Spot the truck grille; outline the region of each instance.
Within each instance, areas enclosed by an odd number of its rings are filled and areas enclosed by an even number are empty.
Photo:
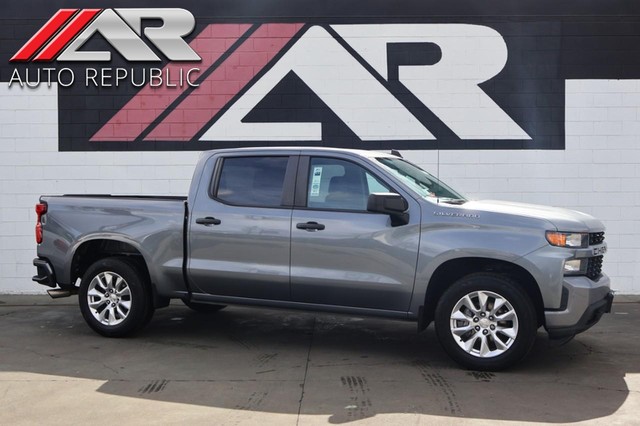
[[[599,278],[602,274],[603,256],[598,256],[589,258],[588,262],[587,271],[587,275],[590,279],[595,280]]]
[[[605,239],[605,233],[603,232],[598,232],[596,233],[590,233],[589,236],[589,245],[597,245],[602,243]]]

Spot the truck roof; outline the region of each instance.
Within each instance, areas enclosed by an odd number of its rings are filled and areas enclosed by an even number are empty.
[[[371,150],[357,149],[350,149],[327,147],[299,146],[277,146],[273,147],[258,147],[236,148],[231,148],[212,150],[203,152],[203,155],[210,155],[218,153],[231,152],[238,152],[266,154],[276,154],[284,151],[289,152],[296,151],[302,154],[309,153],[350,153],[358,156],[367,157],[392,157],[392,153]]]

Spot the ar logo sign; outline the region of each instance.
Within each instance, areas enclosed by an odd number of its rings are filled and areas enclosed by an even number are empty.
[[[243,120],[288,73],[293,72],[363,141],[431,140],[436,138],[384,85],[389,79],[388,46],[393,43],[429,43],[437,45],[441,51],[440,61],[430,65],[399,65],[397,78],[424,106],[430,110],[461,139],[481,139],[530,140],[530,136],[497,104],[478,85],[498,75],[507,63],[508,54],[506,43],[498,32],[486,26],[466,24],[361,24],[357,25],[334,25],[329,28],[311,26],[273,66],[224,112],[199,138],[204,141],[322,141],[321,123],[256,123]],[[337,34],[351,49],[345,48],[331,33]]]
[[[182,38],[192,33],[195,26],[195,19],[189,11],[177,8],[118,8],[114,9],[60,9],[9,61],[18,62],[82,61],[101,62],[111,60],[111,51],[82,51],[78,50],[95,34],[99,33],[128,61],[157,61],[161,60],[142,39],[143,35],[161,52],[171,61],[197,61],[201,59]],[[142,28],[142,19],[160,19],[163,26]]]

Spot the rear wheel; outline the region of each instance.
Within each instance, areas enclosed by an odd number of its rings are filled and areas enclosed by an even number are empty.
[[[143,327],[152,317],[154,309],[148,291],[148,279],[137,264],[124,258],[114,258],[101,259],[88,268],[82,279],[79,291],[79,303],[81,312],[88,325],[95,331],[104,336],[111,337],[120,337],[128,335]]]
[[[214,313],[224,309],[226,305],[215,304],[201,303],[193,302],[183,299],[182,301],[187,307],[196,312],[203,313]]]
[[[511,278],[497,274],[480,273],[470,275],[455,282],[442,296],[438,303],[435,315],[437,336],[444,349],[456,362],[470,369],[496,371],[509,367],[524,358],[533,346],[537,331],[537,320],[534,306],[529,297]]]

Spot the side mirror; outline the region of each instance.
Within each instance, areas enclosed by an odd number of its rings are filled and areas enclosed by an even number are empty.
[[[392,226],[397,226],[406,225],[409,221],[409,215],[407,211],[409,207],[408,203],[401,195],[394,193],[373,193],[368,196],[367,210],[371,212],[386,214],[391,217]]]

